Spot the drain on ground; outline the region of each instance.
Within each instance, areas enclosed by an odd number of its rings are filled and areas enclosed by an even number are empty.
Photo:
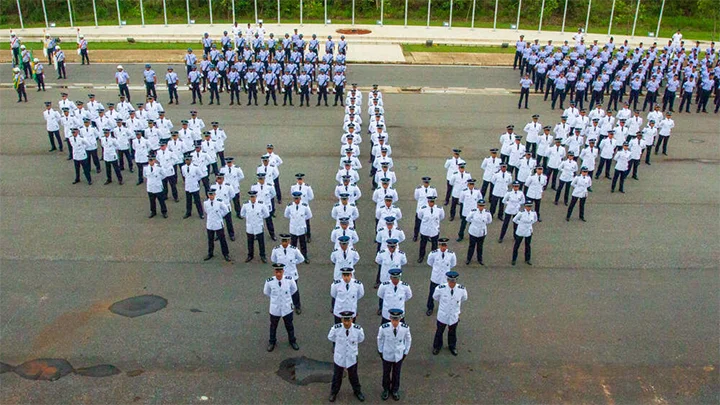
[[[286,359],[281,362],[277,374],[284,380],[297,385],[307,385],[313,383],[329,383],[332,381],[333,369],[333,363],[319,361],[303,357]]]
[[[115,314],[132,318],[145,315],[159,311],[167,306],[167,300],[162,297],[155,295],[142,295],[140,296],[132,297],[115,303],[108,309]]]

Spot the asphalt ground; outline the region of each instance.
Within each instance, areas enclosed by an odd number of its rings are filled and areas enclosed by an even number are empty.
[[[349,68],[348,83],[356,82],[361,86],[369,86],[375,82],[384,86],[411,87],[455,87],[478,88],[507,88],[514,89],[519,87],[517,75],[510,74],[506,68],[499,68],[468,66],[424,66],[402,65],[351,64]],[[89,66],[82,66],[78,64],[68,64],[67,68],[68,80],[57,80],[52,69],[46,71],[46,85],[52,85],[56,84],[65,85],[75,83],[109,85],[115,83],[114,75],[116,63],[110,64],[93,64]],[[121,64],[131,77],[131,85],[143,85],[143,76],[144,64]],[[4,82],[12,83],[12,73],[10,64],[2,64],[0,68],[0,77],[7,78]],[[164,84],[164,77],[168,64],[159,64],[153,64],[153,68],[158,75],[158,82]],[[183,63],[181,60],[172,65],[183,81],[186,77]]]
[[[54,91],[40,97],[30,92],[31,103],[15,104],[13,90],[0,90],[0,268],[2,272],[0,361],[13,365],[40,358],[63,358],[77,368],[109,363],[124,371],[144,371],[98,379],[71,374],[55,382],[29,381],[11,373],[0,374],[0,393],[3,403],[302,403],[326,401],[330,384],[293,385],[275,375],[282,360],[300,356],[331,363],[331,347],[325,336],[332,323],[329,298],[333,190],[338,161],[341,111],[333,108],[196,106],[205,123],[218,119],[227,132],[226,156],[235,156],[248,177],[269,142],[285,161],[280,179],[286,196],[294,173],[302,170],[315,191],[311,263],[299,267],[303,313],[294,319],[300,352],[290,349],[281,325],[277,350],[267,354],[268,301],[262,294],[263,279],[271,276],[270,265],[241,263],[246,255],[243,221],[234,221],[238,240],[229,244],[234,263],[201,261],[206,251],[204,222],[195,217],[183,221],[184,203],[169,202],[169,219],[147,219],[148,204],[144,186],[136,186],[126,171],[127,184],[103,186],[104,174],[94,175],[94,185],[71,184],[75,172],[63,153],[50,153],[41,112],[44,99],[58,100]],[[417,264],[417,244],[409,240],[401,244],[410,262],[402,270],[415,295],[406,307],[414,343],[403,368],[402,401],[413,403],[504,403],[709,404],[718,400],[719,243],[718,204],[720,178],[717,115],[676,115],[676,129],[670,142],[670,157],[653,157],[653,166],[641,166],[640,181],[627,180],[626,194],[609,193],[609,180],[597,180],[587,204],[587,223],[564,221],[565,207],[551,205],[552,193],[544,195],[543,222],[535,226],[532,266],[510,266],[511,238],[498,245],[499,222],[491,224],[485,247],[485,265],[457,266],[469,294],[458,329],[460,357],[430,353],[436,318],[424,316],[430,267]],[[480,163],[508,123],[522,127],[531,113],[514,109],[517,96],[387,94],[386,109],[404,219],[399,224],[411,235],[415,204],[411,194],[422,176],[430,175],[441,193],[445,190],[443,162],[452,147],[461,147],[470,173],[481,177]],[[376,315],[373,206],[367,168],[362,169],[357,277],[366,284],[366,296],[360,302],[358,323],[365,328],[366,342],[360,345],[360,379],[369,402],[380,402],[381,364],[376,355]],[[156,294],[169,300],[166,309],[130,320],[107,310],[116,301],[141,294]],[[444,221],[442,229],[462,264],[468,242],[453,241],[460,223]],[[533,95],[530,105],[543,122],[555,122],[558,114]],[[164,106],[176,125],[188,112],[187,95],[181,94],[183,106]],[[356,402],[345,379],[339,402]],[[115,99],[116,91],[95,91],[100,101]],[[276,231],[287,231],[287,220],[276,218]],[[363,143],[361,159],[367,167],[367,143]],[[241,185],[243,195],[251,184],[247,178]],[[415,86],[432,79],[417,77]]]

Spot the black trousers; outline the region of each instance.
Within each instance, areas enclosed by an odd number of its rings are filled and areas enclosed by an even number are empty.
[[[225,225],[228,230],[228,236],[232,238],[236,237],[235,236],[234,227],[232,217],[232,212],[229,212],[223,217]]]
[[[63,61],[61,61],[57,63],[57,65],[58,79],[62,78],[64,79],[68,78],[66,76],[65,62]]]
[[[540,210],[541,206],[541,199],[537,199],[527,198],[526,196],[526,200],[529,201],[534,202],[535,211],[537,215],[539,222],[541,218]]]
[[[439,235],[437,235],[432,237],[420,234],[421,237],[419,249],[419,257],[424,258],[426,253],[426,249],[428,241],[432,242],[431,243],[431,250],[436,250],[438,247],[438,243]]]
[[[317,105],[320,105],[321,101],[324,101],[325,106],[329,105],[328,104],[327,97],[327,85],[323,86],[319,86],[317,96],[318,94]]]
[[[129,89],[127,83],[125,84],[119,84],[119,92],[121,96],[124,95],[127,99],[128,103],[129,102],[131,101]]]
[[[307,259],[307,236],[306,234],[300,235],[295,235],[291,234],[291,244],[294,246],[298,246],[297,242],[299,241],[299,247],[301,251],[301,252]]]
[[[248,86],[248,100],[247,105],[250,105],[253,101],[254,98],[254,103],[256,106],[258,101],[257,94],[257,83],[249,83]]]
[[[60,136],[60,132],[61,131],[58,130],[54,131],[47,131],[52,150],[58,149],[58,147],[60,151],[63,151],[63,144]],[[57,147],[56,144],[56,139],[57,141]]]
[[[646,93],[646,97],[645,100],[643,104],[643,110],[644,112],[648,104],[651,111],[653,110],[653,107],[656,102],[657,95],[657,91],[653,92],[649,91]]]
[[[460,208],[461,216],[460,214],[461,220],[461,222],[460,227],[458,233],[458,237],[462,239],[464,236],[467,225],[468,224],[465,216],[462,215],[463,207],[463,205],[461,205],[461,210]]]
[[[610,173],[611,159],[606,159],[601,157],[599,165],[596,173],[595,176],[596,179],[600,177],[601,174],[602,176],[603,170],[603,166],[605,169],[605,175],[606,177],[610,177]]]
[[[302,85],[300,88],[300,98],[301,104],[299,105],[304,106],[302,105],[306,104],[309,106],[310,101],[309,96],[309,89],[308,85]]]
[[[270,315],[270,336],[269,343],[274,344],[277,342],[276,333],[279,322],[282,317],[283,321],[288,335],[289,343],[293,343],[297,341],[294,333],[293,316],[293,312],[291,312],[283,317],[278,316]]]
[[[264,236],[264,231],[263,233],[255,234],[246,233],[247,239],[247,243],[248,257],[250,258],[254,257],[254,242],[257,241],[260,255],[261,258],[265,258],[266,256]]]
[[[556,89],[553,91],[553,95],[551,105],[551,109],[554,109],[557,102],[559,98],[559,108],[562,109],[564,108],[564,101],[566,97],[566,94],[565,89]]]
[[[179,103],[179,98],[177,90],[177,83],[173,83],[175,84],[168,84],[168,90],[169,98],[171,103],[172,103],[174,99],[175,103]]]
[[[474,255],[477,254],[477,258],[479,262],[483,262],[483,248],[485,236],[476,237],[472,235],[469,235],[470,239],[466,260],[471,261]]]
[[[537,153],[537,144],[536,142],[532,142],[526,141],[525,148],[526,146],[526,152],[530,152],[531,153],[533,158],[535,158]]]
[[[434,292],[438,285],[438,284],[435,283],[431,281],[430,284],[428,296],[426,305],[428,310],[434,310],[434,305],[435,307],[433,296]]]
[[[667,145],[669,140],[669,136],[666,136],[660,135],[658,141],[658,142],[655,147],[655,154],[657,154],[660,149],[662,143],[662,153],[665,154],[667,153]]]
[[[519,62],[522,70],[522,56],[523,52],[521,51],[517,51],[516,49],[513,65],[513,70],[515,70],[518,64]]]
[[[156,91],[155,84],[154,82],[145,82],[146,92],[146,97],[152,96],[156,101],[157,99],[157,95]]]
[[[612,90],[610,96],[609,101],[607,105],[607,109],[610,109],[614,102],[614,110],[617,111],[618,109],[617,104],[620,96],[621,90]]]
[[[95,150],[87,150],[88,157],[93,160],[92,161],[97,171],[100,171],[100,162],[97,149],[93,149]]]
[[[74,160],[75,176],[75,181],[80,181],[80,171],[81,167],[87,181],[91,183],[90,165],[89,158],[86,158],[82,160]]]
[[[414,226],[413,237],[416,238],[418,237],[420,229],[421,223],[421,221],[416,213]]]
[[[559,170],[558,168],[548,168],[548,185],[551,186],[551,189],[556,189],[556,182],[558,178],[558,174]]]
[[[331,394],[337,394],[341,388],[343,376],[344,368],[334,363],[334,368],[331,386]],[[361,386],[359,380],[357,369],[357,363],[347,368],[348,374],[348,378],[353,389],[355,393],[361,392]]]
[[[168,192],[171,191],[174,200],[178,200],[177,179],[177,175],[173,175],[167,177],[162,180],[164,189],[164,193],[166,200],[168,197]]]
[[[192,215],[192,210],[193,200],[198,214],[200,216],[204,215],[203,214],[203,210],[201,202],[200,197],[199,191],[191,192],[185,191],[186,203],[186,215]]]
[[[107,181],[112,181],[111,170],[112,169],[113,169],[115,173],[117,178],[119,181],[123,181],[122,173],[121,173],[118,161],[116,160],[114,161],[105,161],[105,167],[106,171]]]
[[[433,349],[438,349],[442,348],[443,344],[443,337],[445,329],[449,326],[448,331],[448,345],[450,349],[456,349],[457,337],[456,332],[459,321],[452,325],[448,325],[441,322],[437,320],[437,326],[433,344]]]
[[[486,191],[489,189],[490,194],[492,194],[493,183],[492,183],[489,181],[483,180],[483,182],[481,188],[481,195],[484,200],[486,193]]]
[[[632,177],[637,178],[638,168],[640,164],[640,159],[633,159],[629,161],[632,168]]]
[[[272,237],[270,238],[274,237],[275,234],[274,225],[272,218],[272,212],[271,215],[266,218],[265,219],[265,225],[269,235]]]
[[[624,192],[624,183],[629,171],[629,170],[622,171],[615,168],[612,181],[611,190],[614,191],[619,177],[620,182],[619,187],[619,191]]]
[[[549,94],[551,98],[551,101],[555,96],[555,80],[550,78],[547,79],[547,84],[545,88],[544,101],[547,101],[548,97]]]
[[[449,181],[446,181],[447,188],[446,191],[444,202],[445,205],[447,205],[450,201],[452,190],[452,186]]]
[[[628,103],[628,104],[632,105],[633,110],[637,109],[637,104],[639,100],[640,90],[633,90],[631,89],[629,98]]]
[[[452,197],[451,202],[450,214],[450,218],[451,220],[455,218],[458,204],[459,202],[459,198]]]
[[[504,204],[502,202],[502,198],[504,197],[500,197],[493,195],[491,195],[491,201],[490,212],[493,217],[495,214],[495,210],[499,208],[498,215],[497,219],[502,219],[503,215],[504,208]]]
[[[583,109],[585,107],[583,107],[586,97],[586,90],[577,90],[575,96],[575,100],[576,104],[579,109]]]
[[[383,370],[382,385],[383,389],[391,392],[395,393],[399,392],[400,386],[400,382],[401,372],[403,360],[397,362],[393,362],[387,361],[383,359]]]
[[[300,297],[299,290],[299,280],[295,280],[296,284],[298,288],[294,294],[293,293],[291,297],[293,304],[293,306],[298,309],[302,308],[301,307]],[[334,302],[333,305],[334,307]]]
[[[265,95],[265,105],[268,105],[269,103],[270,98],[272,98],[274,106],[275,105],[277,105],[277,101],[275,87],[271,85]]]
[[[167,207],[165,203],[165,197],[164,192],[155,193],[147,192],[150,204],[150,210],[151,214],[156,214],[156,202],[159,203],[161,209],[161,213],[166,214],[167,212]]]
[[[568,204],[570,189],[570,181],[566,181],[560,180],[556,193],[554,202],[558,202],[561,194],[563,190],[563,188],[565,188],[564,197],[564,204]]]
[[[126,158],[128,162],[128,166],[129,170],[133,170],[133,163],[132,156],[129,149],[124,149],[126,150],[118,150],[118,158],[120,169],[120,170],[124,170],[125,168],[125,160]]]
[[[230,85],[229,89],[230,97],[230,105],[232,105],[235,103],[240,104],[240,102],[239,98],[240,94],[239,83],[237,82],[231,82]]]
[[[335,94],[334,105],[337,105],[338,101],[340,102],[341,106],[344,106],[344,86],[340,85],[340,86],[336,85],[335,88]]]
[[[293,91],[292,89],[292,84],[288,85],[285,85],[284,88],[283,105],[287,105],[288,101],[291,106],[293,105],[292,96]]]
[[[191,84],[192,96],[192,101],[193,105],[197,101],[199,101],[202,105],[202,97],[200,88],[200,84],[199,82],[195,82]]]
[[[499,239],[504,239],[504,237],[506,233],[510,223],[514,217],[514,214],[510,214],[506,213],[504,215],[503,222]],[[517,223],[516,225],[513,221],[514,231],[517,227]]]
[[[38,86],[37,91],[40,91],[41,88],[43,92],[45,90],[44,75],[42,74],[38,74],[35,79],[37,83]]]
[[[87,63],[89,65],[90,63],[87,49],[81,49],[81,60],[83,65]]]
[[[525,242],[524,244],[525,246],[525,261],[531,261],[531,243],[532,235],[525,237],[515,235],[515,240],[513,248],[512,260],[516,262],[518,254],[520,245],[524,239]]]
[[[663,105],[662,110],[666,110],[666,106],[670,105],[669,106],[669,111],[673,111],[675,99],[676,97],[676,92],[672,91],[670,91],[666,89],[663,98]]]
[[[520,109],[523,102],[523,97],[524,99],[524,106],[527,110],[528,106],[529,95],[530,89],[528,88],[524,88],[524,86],[521,90],[520,97],[518,103],[518,109]]]
[[[229,251],[223,227],[222,229],[216,230],[207,230],[208,248],[208,256],[213,256],[214,252],[214,242],[216,235],[219,240],[223,256],[227,256],[229,253]]]
[[[570,218],[571,216],[575,206],[579,199],[580,204],[579,205],[579,217],[580,219],[584,219],[586,197],[581,197],[583,198],[573,196],[571,199],[570,205],[569,205],[566,218]]]
[[[149,164],[146,162],[143,163],[137,162],[136,163],[138,174],[138,184],[143,182],[144,180],[143,175],[144,167],[145,167]]]
[[[218,83],[216,82],[211,82],[209,83],[210,93],[210,104],[214,103],[213,99],[217,100],[218,105],[220,103],[218,87]]]

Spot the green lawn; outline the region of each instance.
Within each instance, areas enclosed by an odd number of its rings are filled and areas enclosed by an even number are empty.
[[[89,47],[91,51],[94,50],[182,50],[184,51],[188,48],[192,48],[201,52],[202,48],[198,41],[190,43],[186,42],[140,42],[130,43],[126,41],[124,42],[92,42]],[[38,42],[25,42],[23,43],[33,51],[41,51],[41,44]],[[75,49],[77,45],[73,42],[64,42],[60,44],[67,49]]]
[[[449,52],[472,53],[495,53],[514,54],[514,48],[504,48],[497,46],[468,46],[446,45],[433,45],[432,47],[428,47],[422,44],[403,44],[402,48],[404,52]]]

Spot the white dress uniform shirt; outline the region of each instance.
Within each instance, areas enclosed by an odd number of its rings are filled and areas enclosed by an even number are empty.
[[[405,305],[412,297],[412,291],[408,283],[401,281],[396,285],[389,281],[385,281],[379,286],[377,294],[379,298],[383,300],[382,317],[386,319],[390,319],[389,310],[394,308],[405,310]]]
[[[590,171],[594,170],[597,156],[598,156],[599,150],[597,147],[585,147],[581,152],[579,157],[582,159],[582,165],[587,167]]]
[[[340,218],[350,218],[349,226],[354,227],[354,222],[359,216],[359,212],[355,204],[349,204],[336,203],[333,208],[331,212],[332,218],[336,220],[336,226],[340,226]]]
[[[472,209],[477,206],[477,201],[482,198],[480,191],[481,190],[476,187],[472,189],[468,188],[464,189],[462,193],[460,198],[460,202],[462,205],[461,215],[464,217],[467,217]]]
[[[568,152],[573,152],[575,156],[579,156],[580,151],[580,147],[582,146],[584,141],[583,136],[575,134],[569,137],[564,140],[562,144],[568,147]]]
[[[539,132],[541,132],[543,127],[540,122],[530,122],[523,128],[526,133],[526,142],[536,143],[538,138]]]
[[[611,159],[614,155],[616,147],[618,144],[617,140],[613,137],[612,139],[608,138],[603,139],[599,147],[600,151],[600,157],[604,159]]]
[[[646,147],[646,142],[642,139],[633,138],[629,142],[629,149],[631,153],[631,159],[635,160],[639,160],[641,158],[642,152]]]
[[[157,164],[152,165],[148,165],[143,168],[143,176],[147,179],[146,186],[148,193],[159,193],[163,192],[163,187],[162,180],[164,177],[165,171]]]
[[[460,198],[463,190],[467,188],[467,182],[472,179],[472,175],[466,171],[458,171],[454,173],[450,180],[450,184],[452,187],[452,198]]]
[[[501,146],[500,151],[502,155],[509,155],[510,153],[510,147],[514,144],[514,140],[515,134],[513,133],[506,133],[508,132],[501,134],[501,135],[499,139]]]
[[[626,125],[618,125],[614,128],[615,134],[615,138],[619,140],[621,142],[625,141],[625,140],[629,134],[630,134],[629,129]]]
[[[466,220],[469,224],[468,233],[475,237],[481,237],[487,235],[487,225],[492,222],[492,216],[489,211],[484,209],[481,212],[478,208],[474,208],[466,218]],[[437,280],[442,281],[441,278]]]
[[[184,188],[186,192],[196,192],[200,190],[199,183],[203,176],[202,171],[199,167],[192,164],[188,165],[186,164],[181,167],[181,173],[184,179]]]
[[[648,146],[653,146],[655,138],[658,136],[658,132],[657,127],[651,127],[648,124],[642,131],[643,135],[643,139],[645,142],[647,147]]]
[[[188,127],[199,133],[203,132],[202,131],[205,127],[204,121],[202,119],[198,118],[192,118],[188,120]]]
[[[178,132],[180,140],[181,138],[185,142],[192,146],[194,150],[194,141],[201,140],[201,136],[199,132],[189,127],[187,128],[181,128]]]
[[[334,272],[333,279],[338,280],[342,279],[341,269],[347,267],[354,268],[360,258],[359,253],[353,248],[348,248],[345,250],[341,249],[335,249],[331,254],[330,258],[332,263],[334,263]]]
[[[329,340],[335,343],[334,350],[334,363],[338,366],[346,368],[351,367],[357,363],[358,349],[358,345],[365,340],[364,332],[361,326],[353,323],[349,328],[345,328],[341,322],[331,327],[328,337]]]
[[[559,165],[558,169],[560,174],[559,177],[560,181],[570,182],[574,177],[578,169],[578,163],[574,160],[565,160]]]
[[[397,192],[394,188],[390,187],[384,188],[386,187],[379,186],[373,193],[372,199],[376,204],[376,209],[384,205],[385,197],[391,197],[393,204],[398,201],[399,197]]]
[[[571,184],[573,188],[572,196],[575,197],[583,198],[587,197],[588,193],[588,188],[592,186],[592,181],[591,176],[587,175],[577,175],[573,180]]]
[[[532,158],[523,157],[520,161],[518,166],[519,170],[517,176],[517,180],[521,182],[525,183],[529,175],[534,172],[537,165],[536,159]]]
[[[71,115],[75,115],[75,113],[78,109],[77,105],[72,101],[68,99],[62,99],[58,101],[58,109],[62,110],[62,108],[68,108],[70,111]]]
[[[554,133],[555,137],[559,137],[563,139],[563,140],[568,137],[571,127],[569,123],[570,120],[570,116],[568,119],[565,123],[559,122],[554,128]],[[552,135],[551,138],[552,140]]]
[[[453,289],[446,283],[445,283],[438,286],[433,293],[433,299],[439,302],[437,317],[438,322],[448,325],[455,325],[459,320],[459,315],[461,312],[461,303],[467,300],[467,291],[463,285],[457,283]]]
[[[446,170],[446,181],[450,181],[453,176],[458,170],[458,165],[466,161],[461,158],[457,158],[453,157],[446,160],[444,166]]]
[[[342,144],[340,148],[340,154],[342,155],[347,153],[347,149],[352,149],[352,156],[357,157],[361,156],[360,155],[360,150],[359,146],[354,143],[352,144]]]
[[[376,184],[381,184],[381,180],[382,178],[386,178],[390,179],[390,186],[392,186],[397,182],[397,178],[395,172],[387,170],[387,171],[383,170],[379,170],[375,175],[374,179]]]
[[[74,116],[68,114],[68,115],[63,114],[59,120],[60,124],[63,126],[65,139],[68,139],[72,137],[72,133],[71,129],[75,127],[79,127],[83,124]]]
[[[390,274],[387,272],[392,269],[398,269],[407,264],[407,258],[404,252],[396,249],[394,253],[387,250],[382,250],[377,253],[375,260],[375,262],[381,266],[380,271],[380,279],[381,283],[388,282],[390,281]],[[387,320],[389,317],[385,316]],[[402,309],[401,307],[397,307]]]
[[[305,259],[301,252],[295,246],[289,245],[286,248],[279,244],[278,246],[274,247],[271,253],[271,261],[274,263],[284,264],[284,275],[292,277],[294,281],[299,279],[299,275],[296,264],[304,262]]]
[[[399,207],[391,204],[389,207],[384,204],[378,208],[376,208],[375,217],[378,221],[376,228],[376,232],[385,227],[386,221],[383,219],[390,216],[395,217],[394,225],[397,227],[398,226],[398,222],[402,217],[402,213]]]
[[[423,185],[419,185],[421,186],[417,186],[414,192],[414,197],[417,202],[416,207],[416,213],[419,213],[421,209],[427,205],[427,197],[437,197],[437,191],[434,186],[430,186],[426,187]]]
[[[633,117],[627,120],[627,125],[629,129],[631,135],[635,134],[640,131],[640,130],[643,126],[643,118],[639,116],[633,116]]]
[[[628,170],[629,166],[629,162],[631,158],[631,152],[628,150],[620,150],[615,153],[613,158],[616,162],[615,169],[620,171],[624,171]]]
[[[398,362],[403,360],[404,356],[408,354],[411,347],[412,339],[409,326],[404,323],[399,323],[396,329],[391,322],[380,325],[377,338],[378,350],[381,353],[383,360],[390,362]]]
[[[529,176],[525,184],[527,188],[527,198],[536,199],[541,199],[544,189],[547,184],[547,176],[543,174],[542,175],[534,174]]]
[[[269,212],[272,211],[272,199],[276,197],[276,193],[272,184],[267,182],[264,184],[256,183],[251,186],[250,191],[257,191],[257,197],[258,203],[264,204]]]
[[[256,173],[265,173],[266,175],[266,182],[273,181],[278,178],[280,174],[279,171],[276,166],[269,164],[267,165],[261,164],[256,168]]]
[[[517,236],[526,237],[531,236],[533,231],[532,225],[537,221],[537,215],[535,211],[522,210],[522,211],[516,214],[513,219],[513,222],[518,225],[515,233]]]
[[[652,111],[648,114],[647,118],[648,122],[652,120],[657,124],[664,119],[663,114],[661,111]]]
[[[297,290],[297,286],[294,280],[289,276],[284,276],[280,281],[275,277],[269,278],[265,281],[264,288],[264,294],[270,298],[269,313],[274,316],[284,317],[293,311],[292,302],[292,296]]]
[[[122,126],[117,126],[112,131],[116,139],[117,143],[117,148],[120,150],[128,150],[130,147],[130,143],[132,139],[132,135],[131,131],[127,128]]]
[[[425,236],[434,237],[439,235],[440,223],[445,217],[444,208],[436,206],[432,207],[428,206],[423,207],[417,214],[421,221],[420,228],[420,233]]]
[[[446,278],[445,274],[457,265],[457,260],[456,255],[453,251],[448,249],[443,252],[438,248],[430,253],[427,259],[427,263],[431,268],[431,281],[436,284],[441,284],[445,282]]]
[[[525,146],[519,143],[514,143],[509,149],[509,159],[508,163],[510,166],[517,167],[521,158],[525,155],[526,150]]]
[[[307,225],[306,221],[312,218],[312,213],[310,207],[306,204],[301,202],[297,204],[293,201],[287,205],[284,214],[285,218],[289,218],[289,233],[296,236],[305,235],[307,231]]]
[[[256,200],[255,204],[250,201],[245,202],[241,208],[240,216],[246,220],[246,233],[254,235],[263,233],[264,229],[264,220],[270,215],[269,210],[266,204],[259,200]]]
[[[483,169],[483,180],[486,181],[491,182],[494,174],[498,172],[501,163],[501,159],[496,157],[495,158],[491,157],[486,157],[481,164],[481,168]]]
[[[132,147],[134,151],[134,161],[141,163],[148,163],[148,153],[150,149],[148,141],[143,137],[133,139],[132,143]]]
[[[383,156],[380,154],[378,154],[373,162],[373,168],[374,166],[377,170],[381,170],[383,162],[384,163],[388,163],[388,169],[392,169],[394,167],[394,163],[392,158],[388,156],[390,155]]]
[[[351,239],[348,242],[348,249],[352,248],[359,240],[359,236],[358,235],[354,228],[348,227],[345,229],[339,226],[336,226],[331,233],[330,240],[334,245],[335,251],[340,249],[339,237],[343,236],[347,236]]]
[[[375,241],[380,244],[380,250],[387,250],[387,239],[397,239],[399,246],[406,238],[404,231],[400,230],[395,226],[393,226],[393,229],[389,229],[386,227],[382,227],[377,231]]]
[[[606,116],[606,115],[605,111],[601,108],[593,108],[588,114],[588,116],[591,120],[595,118],[601,119]]]
[[[348,193],[348,202],[351,204],[355,204],[358,199],[362,196],[360,189],[354,184],[352,183],[347,185],[341,184],[337,185],[335,189],[335,197],[339,200],[341,194]]]
[[[392,154],[392,147],[386,142],[384,142],[381,146],[378,142],[378,144],[374,145],[371,150],[371,154],[376,157],[376,162],[378,159],[382,159],[381,156],[382,149],[385,148],[386,150],[386,155],[389,159],[390,158]],[[392,163],[391,166],[392,168]]]
[[[101,139],[101,145],[103,149],[103,160],[107,162],[112,162],[118,160],[117,152],[118,146],[118,142],[116,138],[109,136],[103,136]]]
[[[305,183],[301,184],[295,184],[291,186],[290,191],[291,195],[295,192],[302,192],[301,201],[302,203],[309,204],[314,198],[314,194],[313,190],[311,186]]]
[[[492,191],[492,195],[498,197],[504,197],[508,189],[509,184],[512,183],[512,175],[507,172],[498,171],[493,177],[492,183],[494,184]]]
[[[88,150],[97,150],[97,141],[101,135],[98,130],[90,126],[84,126],[80,128],[79,133],[82,137],[89,141],[88,146],[85,148]]]
[[[658,128],[659,135],[664,136],[669,136],[671,135],[671,131],[674,127],[675,125],[674,120],[666,118],[660,121],[657,126]]]
[[[509,191],[503,196],[502,202],[505,207],[504,212],[505,214],[514,215],[520,210],[520,206],[525,203],[525,196],[523,192],[514,190],[513,191]]]
[[[341,312],[347,311],[351,311],[357,315],[357,310],[358,300],[364,296],[364,285],[358,280],[352,278],[348,284],[342,279],[334,281],[331,287],[330,296],[335,299],[333,310],[333,314],[338,317],[341,317]]]
[[[78,135],[79,136],[71,136],[69,139],[70,144],[72,147],[73,160],[80,161],[84,160],[88,157],[87,152],[87,148],[89,147],[90,141]]]
[[[224,130],[219,128],[214,128],[210,131],[211,135],[211,139],[216,142],[216,147],[217,151],[225,151],[225,143],[227,136]],[[279,161],[282,163],[282,160]]]
[[[632,111],[628,108],[623,107],[623,108],[618,111],[616,115],[617,119],[627,119],[631,118],[632,114]]]
[[[43,111],[43,116],[46,122],[46,127],[47,131],[60,131],[60,125],[61,115],[56,111],[52,109],[48,110]]]
[[[337,172],[335,177],[336,181],[339,185],[343,183],[342,176],[350,176],[350,183],[355,184],[360,181],[360,177],[356,169],[353,168],[347,169],[344,168],[344,163],[341,163],[343,168],[342,168]]]
[[[589,145],[589,141],[593,139],[597,142],[601,135],[606,135],[608,131],[603,132],[603,127],[600,125],[592,125],[586,128],[582,133],[582,135],[585,139],[585,145]],[[609,116],[605,118],[610,118]]]
[[[566,151],[564,147],[556,145],[550,147],[548,157],[548,167],[555,169],[559,168],[560,165],[566,154]]]

